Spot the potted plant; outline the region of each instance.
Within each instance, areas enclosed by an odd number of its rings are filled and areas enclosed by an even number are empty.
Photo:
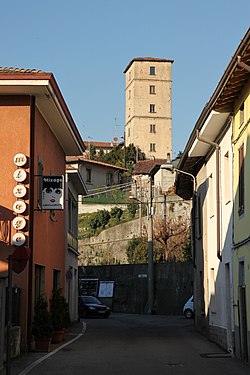
[[[62,289],[54,289],[52,293],[52,297],[50,301],[50,310],[52,319],[52,323],[54,328],[53,342],[58,343],[62,341],[64,337],[65,332],[64,329],[69,327],[66,327],[66,323],[67,319],[66,319],[68,308],[68,304],[67,304],[65,299],[62,295]]]
[[[35,343],[35,347],[36,351],[43,351],[50,352],[50,347],[51,340],[53,333],[53,327],[50,313],[48,310],[48,305],[45,297],[41,295],[37,298],[34,309],[34,314],[32,332],[34,336]]]

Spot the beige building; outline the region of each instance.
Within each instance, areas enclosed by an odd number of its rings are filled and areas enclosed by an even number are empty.
[[[155,158],[172,159],[172,95],[171,90],[172,86],[171,71],[173,60],[165,59],[144,57],[146,58],[135,58],[130,61],[124,72],[126,76],[126,97],[125,142],[126,146],[133,144],[141,149],[145,154],[147,159]]]

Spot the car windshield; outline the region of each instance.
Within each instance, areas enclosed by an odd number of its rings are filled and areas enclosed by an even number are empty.
[[[101,302],[96,298],[92,296],[83,296],[82,298],[84,302],[84,303],[91,304],[101,304]]]

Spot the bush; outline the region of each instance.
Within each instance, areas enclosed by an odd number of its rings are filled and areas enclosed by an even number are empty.
[[[34,309],[34,314],[32,332],[36,340],[37,339],[42,339],[51,338],[53,334],[53,328],[51,316],[50,312],[48,310],[48,305],[46,300],[43,296],[39,296],[36,302]]]
[[[64,296],[62,296],[62,289],[54,289],[52,295],[52,297],[50,301],[50,309],[51,313],[52,323],[53,326],[55,331],[60,331],[65,328],[68,328],[70,321],[69,311],[68,304]]]
[[[127,205],[127,208],[129,212],[129,216],[132,218],[134,218],[137,210],[137,208],[136,204],[130,203]]]
[[[123,213],[122,209],[116,206],[117,207],[112,208],[110,214],[110,216],[116,219],[116,222],[120,222],[120,219]]]

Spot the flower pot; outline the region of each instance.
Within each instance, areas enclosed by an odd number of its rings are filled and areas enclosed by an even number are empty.
[[[64,330],[59,330],[61,331],[55,331],[53,337],[53,343],[61,343],[63,339],[64,335]]]
[[[38,352],[50,352],[51,346],[51,338],[45,338],[43,339],[35,339],[35,350]]]

